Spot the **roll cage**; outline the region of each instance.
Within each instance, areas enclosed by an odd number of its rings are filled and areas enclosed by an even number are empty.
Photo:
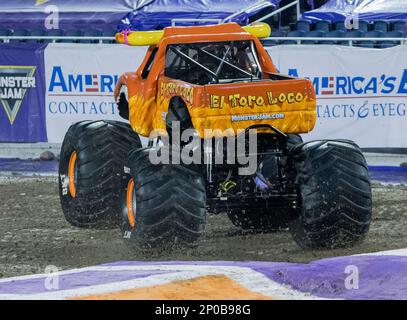
[[[247,40],[242,41],[210,42],[172,44],[167,47],[166,56],[165,75],[171,78],[202,85],[208,84],[233,82],[238,81],[248,81],[259,80],[262,76],[260,64],[258,60],[257,53],[253,41]]]

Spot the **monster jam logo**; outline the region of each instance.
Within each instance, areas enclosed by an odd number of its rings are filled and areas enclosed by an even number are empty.
[[[36,68],[35,66],[0,66],[0,99],[11,125],[14,123],[24,97],[28,89],[35,88],[35,79],[34,75]]]

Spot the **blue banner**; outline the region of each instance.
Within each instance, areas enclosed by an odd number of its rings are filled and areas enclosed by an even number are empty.
[[[45,83],[44,52],[46,45],[42,44],[0,44],[0,142],[47,142],[45,111]]]

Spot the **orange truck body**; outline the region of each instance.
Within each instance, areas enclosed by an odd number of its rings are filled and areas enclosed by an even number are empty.
[[[314,128],[316,120],[316,98],[313,86],[310,80],[287,77],[280,77],[269,55],[264,48],[258,38],[250,34],[237,24],[232,23],[214,26],[184,27],[171,27],[165,28],[163,36],[157,45],[150,46],[144,59],[136,72],[129,72],[120,77],[115,90],[115,99],[117,100],[122,86],[126,86],[129,106],[129,121],[134,131],[143,136],[150,136],[154,130],[166,130],[165,117],[168,111],[170,100],[174,97],[181,97],[188,108],[194,128],[201,137],[210,138],[205,130],[218,130],[213,132],[225,132],[237,134],[240,129],[244,129],[257,124],[266,124],[271,125],[285,133],[307,133]],[[169,78],[164,75],[166,51],[167,47],[172,44],[233,41],[250,40],[254,42],[262,72],[263,79],[255,82],[251,81],[202,85],[197,85],[174,79]],[[155,57],[154,62],[147,77],[143,79],[142,73],[153,52],[158,47]]]

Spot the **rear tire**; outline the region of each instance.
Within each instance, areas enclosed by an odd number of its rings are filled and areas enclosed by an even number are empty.
[[[366,161],[359,147],[350,141],[341,140],[337,141],[319,141],[308,143],[299,147],[295,152],[295,160],[296,182],[300,191],[301,203],[299,217],[290,223],[290,229],[294,239],[302,248],[334,248],[351,246],[363,240],[369,229],[372,217],[372,202],[371,185]]]
[[[129,157],[128,164],[131,174],[131,179],[122,198],[122,204],[121,227],[124,240],[130,247],[145,250],[163,250],[171,248],[175,244],[193,246],[203,235],[206,219],[206,194],[204,178],[198,166],[179,164],[152,164],[149,158],[150,147],[132,151]]]
[[[84,121],[72,125],[67,132],[63,142],[60,156],[59,177],[59,192],[62,209],[67,221],[74,226],[85,228],[109,228],[118,227],[119,207],[119,197],[126,184],[127,179],[123,172],[124,163],[130,150],[141,147],[140,139],[128,124],[115,121]]]

